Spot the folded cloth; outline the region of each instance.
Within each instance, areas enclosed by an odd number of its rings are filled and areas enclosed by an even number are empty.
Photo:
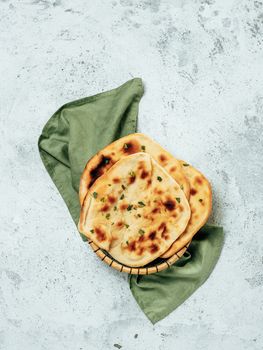
[[[142,82],[140,78],[135,78],[115,89],[65,104],[48,120],[39,138],[38,145],[41,158],[49,174],[64,200],[76,225],[79,219],[80,207],[78,193],[80,177],[87,161],[102,148],[115,140],[128,134],[136,132],[139,103],[144,91]],[[153,323],[165,317],[193,293],[208,277],[217,261],[221,250],[223,239],[223,233],[222,228],[207,226],[200,231],[203,238],[195,238],[189,248],[190,255],[183,257],[172,267],[162,272],[146,276],[130,276],[129,280],[132,293],[145,314]],[[87,239],[82,235],[83,241]]]

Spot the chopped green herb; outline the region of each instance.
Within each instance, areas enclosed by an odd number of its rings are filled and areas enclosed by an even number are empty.
[[[133,207],[133,205],[128,205],[127,210],[127,211],[131,211]]]
[[[106,213],[106,219],[109,220],[110,216],[109,212],[107,215]]]
[[[94,231],[92,228],[90,231],[93,235]]]
[[[111,225],[114,225],[114,222],[112,222]]]
[[[187,163],[183,163],[183,167],[184,165],[185,167],[190,165]]]
[[[138,203],[140,207],[144,207],[145,206],[144,202],[140,201]]]
[[[126,149],[130,148],[129,147],[127,143],[124,143],[124,144],[123,148]]]
[[[129,243],[130,242],[126,241],[126,244],[129,245]]]
[[[140,229],[139,232],[140,235],[144,235],[145,231],[142,229]]]
[[[106,163],[107,165],[110,161],[110,159],[106,158],[104,160],[105,165]]]
[[[159,176],[157,176],[157,179],[160,183],[162,180],[163,179]]]
[[[146,149],[145,145],[142,145],[141,148],[142,151],[145,151]]]
[[[108,184],[108,186],[112,186],[112,184]]]
[[[93,192],[93,197],[96,199],[98,195],[97,192]]]
[[[131,177],[135,177],[136,175],[134,171],[130,171],[129,174]]]
[[[182,185],[180,185],[180,187],[183,191],[184,190],[184,186]]]
[[[122,194],[120,198],[120,200],[124,199],[124,194]]]
[[[105,202],[105,198],[103,196],[100,200],[101,202]]]
[[[138,217],[141,217],[141,214],[137,214]]]
[[[114,211],[117,211],[117,207],[115,205],[114,207]]]
[[[179,197],[176,197],[176,200],[179,204],[181,200]]]
[[[122,183],[122,189],[125,190],[126,188]]]
[[[127,224],[125,224],[126,228],[129,228],[129,225]]]
[[[199,202],[203,202],[203,198],[202,200],[200,197]]]

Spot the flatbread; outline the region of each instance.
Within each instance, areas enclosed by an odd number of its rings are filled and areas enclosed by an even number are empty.
[[[102,175],[118,161],[128,155],[143,151],[144,152],[150,154],[154,160],[164,168],[176,181],[184,191],[188,200],[189,198],[190,187],[188,181],[183,172],[180,162],[153,140],[141,133],[135,133],[121,138],[110,144],[100,151],[88,161],[81,177],[79,191],[80,204],[82,204],[87,193],[97,178],[98,178]]]
[[[180,160],[183,170],[189,181],[190,185],[190,197],[189,202],[191,210],[191,218],[189,222],[185,231],[172,245],[167,252],[166,252],[160,257],[165,258],[169,258],[185,246],[193,237],[206,222],[211,212],[212,206],[212,192],[211,187],[209,182],[202,173],[184,161]]]
[[[187,198],[177,182],[147,153],[140,152],[122,158],[109,169],[106,173],[99,177],[91,187],[82,206],[79,224],[79,231],[90,239],[101,248],[109,252],[112,257],[121,263],[133,267],[144,266],[164,253],[186,228],[191,214]]]

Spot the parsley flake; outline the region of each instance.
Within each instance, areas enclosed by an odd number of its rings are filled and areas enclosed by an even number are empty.
[[[125,190],[126,188],[122,183],[122,189]]]
[[[124,199],[124,194],[122,194],[120,198],[120,200]]]
[[[125,224],[126,228],[129,228],[129,225],[127,224]]]
[[[131,211],[133,207],[133,205],[128,205],[127,210],[127,211]]]
[[[142,229],[140,229],[139,232],[140,235],[144,235],[145,231]]]
[[[103,196],[100,200],[101,202],[105,202],[105,198]]]
[[[90,231],[93,235],[94,231],[92,228]]]
[[[117,211],[117,207],[115,205],[114,207],[114,211]]]
[[[140,207],[144,207],[145,206],[144,202],[140,201],[138,203]]]
[[[136,177],[136,175],[134,171],[130,171],[129,174],[131,178],[132,176],[132,178]]]
[[[98,195],[97,192],[93,192],[93,197],[96,199]]]
[[[180,185],[180,187],[183,191],[184,190],[184,186],[182,185]]]
[[[109,212],[106,216],[106,219],[109,220],[110,219],[110,215]]]
[[[179,197],[176,197],[176,200],[179,204],[181,200]]]
[[[199,202],[203,202],[203,198],[202,200],[200,197]]]
[[[142,145],[141,148],[141,150],[145,152],[146,148],[145,145]]]
[[[163,179],[159,176],[157,176],[157,179],[160,183],[162,180]]]
[[[129,245],[129,243],[130,242],[126,241],[126,244]]]
[[[184,166],[186,167],[190,165],[187,163],[183,163],[183,167]]]

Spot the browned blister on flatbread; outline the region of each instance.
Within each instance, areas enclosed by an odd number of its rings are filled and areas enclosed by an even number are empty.
[[[162,258],[168,258],[173,255],[185,246],[193,237],[198,231],[206,222],[211,212],[212,206],[212,192],[211,187],[209,182],[202,173],[184,161],[180,161],[184,172],[188,179],[190,184],[190,197],[189,202],[191,210],[191,217],[186,229],[183,233],[173,244],[169,249],[169,250],[162,255]]]
[[[87,193],[95,181],[114,165],[119,160],[129,155],[139,152],[144,152],[150,154],[154,160],[166,170],[176,181],[178,183],[188,199],[190,190],[189,183],[183,172],[180,162],[153,140],[141,133],[135,133],[121,138],[105,147],[89,160],[85,168],[81,177],[79,192],[80,203],[82,204]]]
[[[101,175],[91,187],[82,206],[79,224],[79,231],[92,240],[95,244],[109,252],[112,257],[121,263],[132,267],[143,266],[152,261],[164,253],[186,228],[191,214],[187,199],[179,184],[147,153],[139,152],[122,158],[111,167],[105,174]]]

